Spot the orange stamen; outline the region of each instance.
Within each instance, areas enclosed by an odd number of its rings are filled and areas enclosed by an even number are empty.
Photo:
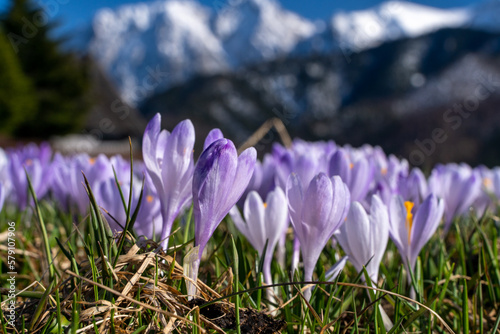
[[[408,231],[408,244],[410,244],[411,240],[411,231],[413,224],[413,216],[412,212],[411,212],[414,206],[414,203],[410,201],[405,201],[404,204],[405,208],[407,212],[406,220],[406,224],[405,225]]]
[[[492,187],[493,183],[493,182],[489,177],[488,179],[487,177],[483,179],[483,184],[487,189],[488,187],[488,189]]]

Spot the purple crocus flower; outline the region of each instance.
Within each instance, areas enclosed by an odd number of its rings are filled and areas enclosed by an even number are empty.
[[[496,167],[492,169],[492,177],[491,181],[493,185],[492,190],[493,194],[495,195],[497,199],[496,203],[498,204],[498,203],[500,199],[500,167]]]
[[[30,144],[18,149],[11,151],[9,155],[9,167],[10,177],[12,184],[12,191],[15,193],[18,207],[23,210],[28,203],[28,184],[26,176],[26,172],[28,173],[36,195],[40,199],[46,194],[50,187],[52,175],[51,164],[51,158],[52,152],[48,143],[43,143],[39,146],[34,144]]]
[[[444,209],[444,201],[440,199],[435,195],[431,193],[418,208],[414,208],[414,203],[407,201],[405,202],[401,196],[397,195],[392,198],[389,210],[390,224],[389,230],[391,238],[397,247],[408,272],[413,270],[418,256],[421,250],[436,231],[443,215]]]
[[[66,211],[71,207],[75,207],[80,214],[85,214],[89,205],[89,199],[84,186],[84,178],[82,172],[86,176],[92,189],[97,189],[97,186],[103,181],[113,177],[110,161],[104,155],[100,155],[96,158],[92,158],[85,154],[81,154],[70,157],[65,157],[56,152],[52,163],[53,177],[51,187],[54,196]]]
[[[163,227],[161,216],[161,204],[155,188],[148,174],[146,177],[143,198],[134,227],[138,235],[143,235],[151,239],[161,231]]]
[[[349,213],[345,222],[340,228],[340,233],[335,236],[340,245],[358,272],[362,272],[364,265],[374,285],[377,284],[379,267],[389,238],[389,220],[388,209],[377,195],[372,196],[369,215],[359,202],[352,202]]]
[[[160,131],[161,125],[161,118],[160,114],[156,114],[156,116],[150,121],[145,130],[143,142],[143,155],[146,168],[151,178],[160,199],[163,224],[161,235],[162,242],[162,246],[166,249],[168,245],[168,237],[175,219],[191,198],[191,189],[194,166],[193,159],[193,150],[195,138],[194,128],[190,120],[186,120],[179,123],[170,134],[167,130]]]
[[[229,212],[237,228],[249,241],[258,252],[261,259],[267,242],[267,248],[263,267],[264,279],[267,284],[272,284],[271,271],[271,262],[276,244],[288,226],[288,211],[286,198],[284,192],[278,187],[267,195],[266,202],[263,202],[257,191],[251,191],[248,195],[245,202],[243,211],[245,220],[243,220],[236,206]]]
[[[325,173],[319,173],[310,182],[307,189],[304,194],[301,178],[297,174],[292,174],[288,179],[286,192],[288,203],[291,221],[300,244],[304,266],[304,279],[308,281],[312,280],[313,271],[321,252],[334,233],[344,221],[348,213],[350,202],[350,195],[347,187],[337,175],[330,179]],[[311,292],[308,289],[305,293],[305,297],[309,300]]]
[[[385,204],[389,207],[391,199],[394,195],[399,193],[399,182],[402,177],[404,178],[408,176],[408,170],[409,168],[407,160],[400,160],[394,156],[390,155],[385,162],[382,159],[378,161],[381,165],[377,168],[375,168],[376,172],[375,178],[378,180],[378,184],[377,193]],[[382,152],[377,154],[381,156]]]
[[[278,144],[274,144],[272,154],[274,168],[275,184],[285,190],[287,181],[291,173],[297,174],[304,184],[308,185],[314,176],[321,172],[326,173],[328,170],[328,161],[331,154],[336,148],[334,142],[316,142],[312,143],[297,139],[293,141],[292,148],[288,149]],[[292,273],[295,267],[298,262],[299,254],[299,240],[295,238],[292,259]]]
[[[238,207],[243,208],[244,202],[250,191],[257,191],[262,198],[266,197],[269,192],[275,189],[275,167],[273,158],[269,153],[264,156],[262,163],[257,159],[254,172],[247,188],[242,196],[238,202]]]
[[[193,196],[195,225],[196,229],[195,234],[195,246],[200,246],[199,254],[200,258],[203,251],[208,241],[218,225],[227,214],[241,196],[249,182],[253,172],[256,161],[256,152],[254,148],[250,148],[246,150],[238,157],[236,149],[234,145],[230,140],[223,138],[215,141],[203,152],[196,166],[193,181]]]
[[[163,225],[161,220],[160,207],[160,202],[151,180],[147,175],[145,182],[143,196],[134,227],[139,235],[144,235],[149,238],[161,231]],[[126,224],[126,214],[120,194],[114,178],[110,178],[100,183],[95,191],[96,195],[99,199],[98,203],[112,230],[121,231]],[[134,176],[131,209],[131,214],[135,211],[139,200],[142,182],[138,177]],[[119,184],[126,202],[128,201],[130,190],[130,175],[120,175],[117,173]]]
[[[424,175],[420,169],[415,168],[411,170],[409,175],[400,174],[398,184],[398,193],[402,196],[404,200],[410,201],[414,203],[418,206],[422,201],[423,197],[428,193],[428,188],[426,179]]]
[[[275,172],[275,184],[283,189],[285,188],[289,175],[292,173],[298,174],[304,184],[309,184],[310,180],[316,175],[321,172],[327,173],[328,167],[328,163],[330,155],[330,151],[334,149],[333,144],[320,142],[312,143],[295,139],[291,149],[287,149],[278,144],[273,145],[272,156],[274,158]]]
[[[495,174],[494,169],[490,169],[485,166],[479,166],[474,169],[481,181],[481,190],[473,204],[473,206],[478,217],[481,217],[486,211],[495,212],[496,204],[494,200],[495,194],[495,186],[494,182]]]
[[[255,166],[254,171],[247,187],[241,197],[237,203],[238,207],[243,207],[244,205],[245,200],[247,199],[250,192],[255,191],[260,187],[262,180],[262,166],[261,162],[257,159]]]
[[[445,233],[448,231],[454,218],[466,214],[469,209],[473,204],[475,200],[479,197],[481,190],[481,177],[467,165],[463,164],[459,165],[455,164],[439,165],[433,170],[429,179],[429,192],[435,194],[443,199],[445,204]]]
[[[60,153],[56,153],[52,163],[54,174],[51,187],[53,195],[64,210],[69,210],[74,206],[79,206],[74,203],[75,199],[79,197],[79,192],[85,193],[85,189],[77,177],[78,168],[75,168],[73,159],[63,157]],[[86,207],[79,208],[79,212],[83,213]],[[83,177],[80,178],[83,182]]]
[[[352,160],[343,149],[338,149],[332,156],[329,163],[329,176],[339,175],[349,188],[352,201],[363,201],[365,198],[369,190],[373,180],[373,171],[367,159],[363,158],[356,160]]]
[[[238,158],[237,150],[231,140],[223,138],[215,141],[202,153],[195,168],[192,185],[193,205],[193,210],[195,222],[195,246],[199,247],[198,260],[192,263],[192,279],[196,281],[199,266],[203,250],[217,227],[242,195],[248,184],[253,173],[256,161],[256,150],[252,148],[245,149]],[[192,287],[187,292],[193,294]]]

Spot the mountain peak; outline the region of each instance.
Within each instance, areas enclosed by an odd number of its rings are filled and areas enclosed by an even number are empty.
[[[286,10],[275,0],[246,0],[232,1],[226,6],[215,12],[195,1],[187,0],[166,0],[153,2],[124,5],[114,10],[106,8],[101,10],[96,14],[93,24],[94,35],[91,40],[89,48],[91,53],[116,82],[123,97],[127,102],[134,104],[161,89],[183,81],[196,74],[208,74],[222,71],[246,64],[266,60],[285,55],[292,51],[298,42],[311,36],[315,30],[314,24],[296,14]],[[143,81],[148,80],[150,69],[148,65],[169,73],[151,89],[144,89]]]
[[[331,20],[333,28],[340,40],[340,44],[354,50],[360,50],[379,45],[385,41],[398,39],[408,37],[414,37],[435,31],[442,28],[449,27],[459,27],[464,25],[468,22],[469,16],[469,12],[465,9],[441,9],[427,6],[405,1],[387,1],[371,9],[348,12],[342,12],[334,15]]]
[[[249,64],[253,64],[282,57],[343,51],[357,52],[380,45],[385,42],[403,38],[412,38],[444,28],[469,27],[478,29],[499,31],[500,4],[495,0],[463,8],[441,9],[403,1],[388,1],[370,9],[335,13],[328,22],[313,22],[283,8],[278,0],[229,0],[226,4],[214,11],[193,0],[161,0],[154,2],[123,5],[115,10],[103,9],[98,12],[93,23],[93,34],[88,47],[92,55],[116,83],[124,99],[131,104],[139,103],[149,96],[188,79],[195,75],[205,75],[236,69]],[[158,83],[147,84],[153,70],[164,73]]]
[[[249,0],[242,1],[219,12],[215,19],[214,29],[221,40],[227,53],[232,56],[230,60],[233,66],[281,56],[289,52],[296,46],[298,42],[311,36],[315,31],[314,24],[296,14],[284,9],[276,0]]]

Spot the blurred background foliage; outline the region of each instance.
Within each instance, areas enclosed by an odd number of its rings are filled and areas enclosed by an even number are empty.
[[[89,87],[88,74],[83,62],[74,54],[63,50],[61,46],[64,40],[51,37],[51,31],[55,28],[55,24],[48,21],[48,17],[43,17],[39,8],[32,0],[14,0],[8,12],[0,18],[0,116],[2,120],[1,130],[5,134],[18,137],[40,138],[77,131],[82,128],[86,113],[89,108],[89,100],[85,97]]]

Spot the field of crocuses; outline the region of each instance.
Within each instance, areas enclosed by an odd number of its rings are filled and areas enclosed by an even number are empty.
[[[182,121],[170,132],[161,129],[160,114],[148,123],[142,142],[143,161],[118,157],[63,156],[52,152],[48,144],[30,145],[0,152],[0,202],[2,302],[1,327],[4,333],[418,333],[500,333],[500,288],[498,203],[500,196],[500,168],[473,167],[463,164],[438,165],[426,175],[419,169],[410,167],[407,161],[386,155],[379,147],[341,147],[332,142],[307,142],[296,139],[289,148],[276,143],[272,151],[258,161],[256,149],[249,148],[238,154],[234,144],[215,128],[204,141],[203,153],[194,161],[195,128],[189,120]]]

